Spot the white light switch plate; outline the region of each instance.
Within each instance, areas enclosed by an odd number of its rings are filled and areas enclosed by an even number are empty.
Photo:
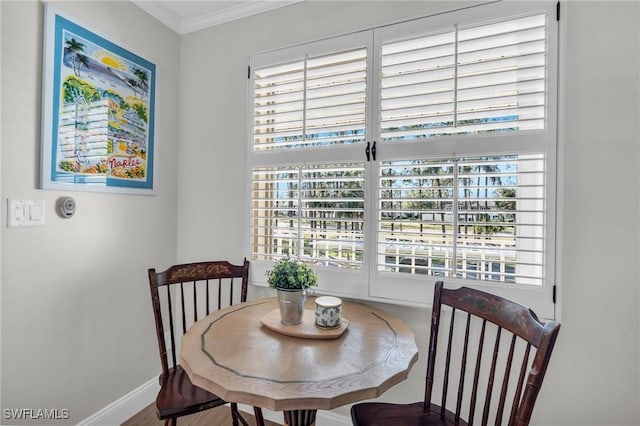
[[[44,200],[29,200],[7,199],[7,227],[19,227],[44,226],[45,204]]]

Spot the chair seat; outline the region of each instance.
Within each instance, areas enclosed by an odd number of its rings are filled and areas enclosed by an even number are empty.
[[[354,426],[433,426],[456,425],[466,425],[467,423],[461,419],[455,422],[453,413],[446,411],[444,418],[440,416],[440,407],[432,403],[428,412],[423,410],[424,404],[420,402],[408,404],[378,403],[371,403],[362,403],[353,405],[351,409],[351,415]]]
[[[226,404],[226,402],[216,395],[209,392],[192,384],[184,369],[179,365],[174,368],[171,368],[168,375],[161,382],[161,388],[156,399],[156,406],[158,417],[163,419],[192,414],[207,409]]]

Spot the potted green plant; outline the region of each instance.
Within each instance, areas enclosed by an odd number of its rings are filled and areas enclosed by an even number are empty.
[[[288,325],[301,324],[304,308],[304,303],[308,289],[317,285],[317,274],[310,266],[293,258],[288,257],[277,260],[271,269],[266,272],[267,280],[269,286],[277,290],[282,323]]]

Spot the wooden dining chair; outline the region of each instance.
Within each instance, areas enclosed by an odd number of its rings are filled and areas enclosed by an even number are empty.
[[[227,403],[218,396],[192,384],[184,369],[176,361],[180,339],[193,323],[215,310],[237,303],[245,302],[247,297],[249,262],[245,259],[242,265],[234,265],[226,261],[215,261],[173,265],[161,273],[152,268],[148,270],[150,288],[162,369],[159,379],[161,387],[156,399],[156,411],[159,418],[165,421],[165,425],[175,425],[178,417],[191,414],[223,405]],[[230,403],[233,425],[248,424],[240,414],[236,403]],[[263,423],[261,408],[253,407],[259,425]]]
[[[481,291],[467,288],[445,289],[440,280],[435,287],[431,324],[424,401],[406,404],[366,402],[353,405],[351,411],[353,424],[357,426],[394,425],[412,426],[425,425],[452,425],[491,424],[528,425],[540,390],[560,327],[559,323],[552,321],[542,323],[530,309],[507,299]]]

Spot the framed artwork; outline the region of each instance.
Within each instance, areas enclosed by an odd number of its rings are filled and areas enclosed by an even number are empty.
[[[54,189],[154,194],[154,129],[156,68],[154,64],[64,16],[52,6],[46,4],[43,53],[43,98],[41,172],[41,185],[43,189]]]

